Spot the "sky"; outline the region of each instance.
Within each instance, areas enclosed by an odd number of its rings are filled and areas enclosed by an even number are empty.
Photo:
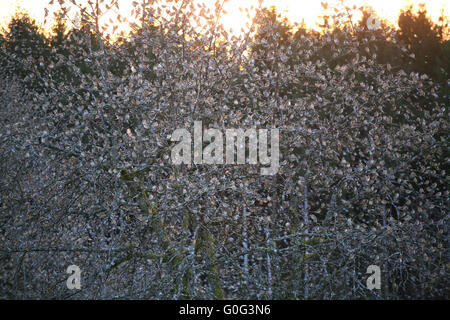
[[[378,15],[392,23],[395,24],[401,8],[409,4],[413,4],[417,7],[418,3],[425,3],[430,16],[436,21],[440,15],[443,8],[446,17],[450,16],[450,4],[448,0],[344,0],[352,7],[354,3],[359,7],[366,4],[372,6]],[[291,22],[305,22],[307,27],[312,28],[316,28],[317,17],[323,12],[321,3],[327,0],[263,0],[266,6],[275,5],[280,13],[288,18]],[[6,26],[7,22],[11,16],[19,7],[27,10],[32,17],[40,23],[44,21],[44,7],[48,7],[49,0],[0,0],[0,26]],[[247,20],[246,13],[239,10],[240,7],[258,6],[258,0],[229,0],[224,9],[229,13],[223,18],[223,22],[227,30],[231,28],[236,31],[244,27]],[[119,0],[121,14],[129,19],[132,8],[131,4],[133,0]],[[198,1],[205,1],[213,5],[214,0],[195,0]],[[126,30],[125,25],[121,25],[118,30]],[[328,0],[330,4],[337,0]],[[113,15],[105,17],[107,21]],[[54,4],[53,8],[58,8]]]

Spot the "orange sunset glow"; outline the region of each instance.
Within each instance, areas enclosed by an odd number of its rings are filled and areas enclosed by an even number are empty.
[[[417,8],[420,3],[425,3],[428,13],[435,22],[443,12],[446,17],[450,14],[447,1],[441,0],[345,0],[345,4],[351,6],[355,5],[359,7],[364,5],[371,6],[377,14],[388,22],[395,25],[401,9],[408,5],[413,5]],[[312,1],[294,0],[264,0],[263,6],[275,6],[281,14],[293,22],[304,22],[308,28],[317,28],[318,17],[323,13],[323,9],[319,0]],[[38,23],[44,23],[44,7],[50,8],[50,11],[59,9],[57,4],[49,6],[49,0],[18,0],[14,1],[0,0],[0,6],[2,9],[0,13],[0,26],[5,27],[11,16],[19,9],[27,11],[31,17],[35,19]],[[245,31],[249,19],[244,9],[258,6],[258,0],[230,0],[225,4],[224,8],[227,13],[222,18],[222,22],[227,29],[232,28],[235,32],[239,32],[243,28]],[[120,14],[130,22],[134,21],[131,14],[133,7],[132,0],[119,0]],[[103,16],[102,22],[105,22],[112,18],[114,21],[119,11],[113,10]],[[129,23],[125,22],[120,23],[116,22],[118,31],[125,31],[129,30]],[[214,5],[215,1],[211,0],[196,0],[199,2],[204,2],[212,8]],[[327,1],[331,4],[339,2],[338,0]],[[248,10],[250,17],[251,17],[253,10]],[[77,3],[83,4],[83,1],[77,1]],[[75,9],[69,13],[75,14]],[[45,26],[47,26],[52,22],[47,22]]]

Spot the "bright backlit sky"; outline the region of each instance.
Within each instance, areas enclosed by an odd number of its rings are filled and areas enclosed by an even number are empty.
[[[386,19],[392,23],[395,23],[401,8],[408,4],[414,4],[425,3],[429,14],[436,21],[440,15],[441,9],[444,9],[445,15],[449,16],[449,7],[448,0],[346,0],[349,5],[355,4],[359,7],[365,4],[372,6],[378,15]],[[322,12],[321,2],[327,0],[265,0],[264,3],[267,6],[275,5],[280,13],[289,18],[288,20],[301,22],[303,18],[307,26],[313,28],[316,26],[317,18]],[[48,6],[49,0],[0,0],[0,25],[5,26],[10,17],[16,10],[19,7],[27,10],[31,16],[39,22],[42,22],[44,17],[44,7]],[[230,0],[224,8],[228,13],[223,20],[225,26],[234,30],[239,30],[244,27],[247,20],[246,14],[239,11],[239,7],[244,7],[257,6],[259,0]],[[119,0],[121,14],[129,19],[132,8],[131,0]],[[215,0],[196,0],[209,2],[213,4]],[[119,26],[119,30],[126,30],[125,26]],[[338,0],[328,0],[329,4]]]

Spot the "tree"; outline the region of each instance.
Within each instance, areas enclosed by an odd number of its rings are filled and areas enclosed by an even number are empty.
[[[415,71],[426,74],[438,79],[443,76],[440,63],[443,59],[442,42],[442,27],[434,23],[427,15],[426,7],[422,4],[416,12],[413,11],[413,7],[411,6],[401,12],[398,22],[399,26],[399,39],[404,42],[413,54],[412,58],[412,67]]]
[[[280,15],[277,12],[276,7],[271,7],[269,8],[264,8],[258,13],[256,27],[256,32],[251,49],[256,59],[256,66],[262,70],[268,69],[272,71],[275,71],[278,58],[272,55],[282,48],[286,48],[292,35],[291,33],[292,27],[286,18],[282,19]]]
[[[449,197],[448,187],[448,125],[446,104],[440,103],[436,83],[424,75],[395,68],[377,60],[375,43],[394,34],[388,27],[366,33],[349,23],[349,10],[344,7],[331,8],[328,32],[320,33],[302,29],[295,35],[275,12],[256,9],[265,20],[241,35],[230,35],[219,22],[224,10],[220,0],[211,8],[189,0],[172,2],[171,6],[159,3],[135,2],[138,21],[152,23],[148,34],[137,26],[129,38],[116,42],[107,39],[99,22],[102,1],[91,1],[80,29],[69,30],[65,39],[53,48],[61,64],[74,72],[76,81],[58,79],[46,69],[35,71],[47,90],[23,90],[23,82],[13,74],[1,81],[0,140],[0,293],[4,298],[163,299],[378,299],[447,298],[449,283],[446,256]],[[262,164],[173,164],[171,157],[174,130],[191,127],[202,119],[202,129],[278,129],[280,158],[277,175],[260,176]],[[68,291],[61,266],[69,261],[83,269],[82,291]],[[383,289],[369,291],[365,284],[367,265],[378,265],[383,273]],[[2,48],[2,62],[11,56]]]
[[[47,71],[47,63],[49,58],[50,52],[47,39],[41,32],[35,21],[29,17],[26,13],[18,12],[11,20],[8,26],[8,31],[5,36],[4,55],[7,58],[5,67],[12,74],[18,77],[29,85],[34,88],[43,88],[44,84],[41,79],[37,78],[36,75],[43,74]]]

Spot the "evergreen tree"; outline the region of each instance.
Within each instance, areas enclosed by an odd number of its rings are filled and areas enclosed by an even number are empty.
[[[69,83],[73,83],[76,78],[74,70],[70,66],[67,62],[70,54],[68,35],[69,31],[65,20],[63,14],[58,13],[54,16],[56,17],[55,22],[52,28],[52,33],[53,35],[50,40],[50,44],[52,49],[52,62],[50,66],[55,81],[60,82]]]
[[[434,23],[427,14],[427,11],[424,5],[420,5],[418,11],[414,12],[412,6],[402,11],[398,20],[399,28],[399,38],[408,48],[414,54],[411,56],[412,62],[412,67],[415,71],[432,76],[434,78],[440,79],[443,75],[441,68],[441,62],[443,59],[442,40],[442,28]]]
[[[48,65],[50,53],[49,41],[41,31],[35,21],[29,17],[28,13],[18,12],[11,20],[8,26],[8,31],[5,36],[5,40],[4,47],[6,58],[4,62],[3,67],[9,70],[10,74],[13,74],[20,79],[25,80],[29,84],[36,88],[41,87],[44,85],[37,76],[39,74],[45,74],[48,70]]]
[[[277,49],[288,46],[292,35],[291,31],[292,27],[287,19],[282,19],[274,6],[269,8],[263,8],[257,19],[257,31],[251,47],[252,52],[257,61],[256,66],[262,70],[268,69],[275,72],[276,67],[277,57],[273,56],[273,54]]]

